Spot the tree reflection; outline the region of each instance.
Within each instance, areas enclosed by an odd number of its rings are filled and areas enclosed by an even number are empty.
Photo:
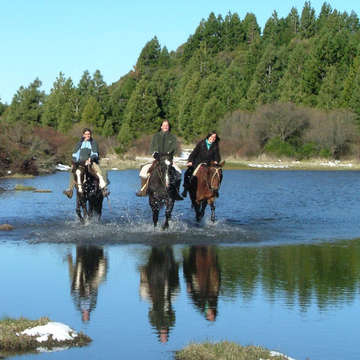
[[[270,301],[276,301],[279,297],[284,298],[290,307],[299,304],[304,312],[315,299],[320,309],[325,309],[329,306],[354,300],[359,291],[360,285],[360,241],[356,240],[317,244],[253,248],[235,247],[222,247],[218,252],[222,273],[222,283],[221,294],[226,297],[234,298],[239,292],[249,299],[254,295],[254,291],[261,286],[265,294]]]
[[[215,247],[209,246],[191,246],[188,255],[184,254],[183,267],[184,275],[187,285],[187,290],[190,295],[193,302],[204,315],[207,320],[212,321],[216,321],[218,300],[220,285],[221,278],[217,255]]]
[[[98,291],[99,285],[106,280],[107,266],[107,260],[102,247],[92,246],[77,246],[76,251],[76,259],[74,264],[73,259],[71,254],[68,255],[69,274],[71,281],[71,294],[76,307],[81,313],[82,321],[86,322],[90,320],[90,312],[95,309],[97,301]]]
[[[159,341],[163,343],[167,342],[171,330],[175,324],[175,311],[173,310],[172,303],[179,290],[179,284],[178,265],[175,260],[172,247],[166,246],[160,247],[152,247],[147,264],[140,268],[140,294],[142,299],[147,300],[151,303],[151,307],[149,311],[149,319],[150,323],[156,330],[159,337]]]

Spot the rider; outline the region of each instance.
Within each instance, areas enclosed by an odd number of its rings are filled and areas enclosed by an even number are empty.
[[[219,143],[220,139],[218,136],[216,131],[211,131],[206,137],[206,138],[197,143],[196,147],[193,150],[189,156],[187,164],[188,168],[184,175],[184,182],[183,184],[184,190],[181,195],[186,198],[190,185],[190,181],[193,174],[196,169],[203,163],[208,163],[212,161],[217,164],[221,160],[219,148]]]
[[[72,165],[72,172],[70,173],[69,188],[63,191],[63,192],[68,198],[72,198],[73,194],[73,188],[75,184],[73,173],[76,167],[75,164],[79,162],[85,162],[85,165],[91,165],[99,180],[99,184],[101,191],[102,189],[103,196],[108,196],[109,192],[106,187],[107,183],[104,179],[102,172],[98,164],[99,156],[99,152],[97,143],[92,137],[92,133],[90,129],[84,128],[82,132],[82,138],[76,145],[73,152],[72,157],[73,164]]]
[[[171,126],[168,120],[163,120],[160,128],[158,132],[153,136],[150,148],[150,152],[156,160],[159,154],[169,153],[173,155],[176,153],[178,145],[176,136],[171,133]],[[175,172],[175,176],[170,178],[170,186],[173,191],[175,200],[184,200],[178,193],[181,181],[181,171],[179,167],[174,163],[172,163],[172,167],[174,168]],[[150,176],[149,170],[152,165],[152,163],[144,165],[142,168],[139,175],[141,179],[141,189],[135,194],[138,196],[146,196],[147,194],[148,180]]]

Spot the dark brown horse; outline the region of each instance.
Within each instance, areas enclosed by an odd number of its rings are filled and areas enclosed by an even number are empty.
[[[216,164],[212,162],[208,164],[203,163],[194,173],[191,179],[190,184],[189,192],[192,205],[195,211],[196,219],[198,222],[202,219],[205,213],[205,209],[208,204],[211,209],[211,221],[215,222],[215,198],[219,196],[219,190],[223,176],[222,171],[222,167],[224,163]]]
[[[76,212],[81,222],[84,223],[86,219],[89,219],[96,215],[96,220],[100,220],[102,212],[103,195],[101,190],[99,186],[99,180],[95,173],[92,170],[91,165],[86,165],[82,163],[77,164],[75,169],[74,174],[76,185],[75,184],[77,194],[76,201]]]

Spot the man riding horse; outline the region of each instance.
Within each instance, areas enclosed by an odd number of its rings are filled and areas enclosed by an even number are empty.
[[[72,198],[73,194],[73,188],[76,183],[74,178],[74,174],[77,167],[79,163],[86,165],[91,165],[93,171],[99,179],[99,186],[102,191],[103,196],[105,197],[109,195],[109,192],[106,187],[107,183],[104,179],[101,169],[98,164],[99,156],[98,144],[92,137],[92,133],[90,129],[84,128],[82,133],[82,137],[80,141],[76,145],[73,152],[72,157],[73,164],[72,165],[72,171],[70,174],[69,185],[68,189],[64,190],[63,192],[68,198]]]
[[[216,164],[220,163],[221,159],[220,155],[219,146],[218,144],[220,140],[218,136],[216,131],[212,131],[207,135],[205,139],[201,140],[196,146],[189,156],[187,164],[188,168],[184,175],[184,182],[183,184],[184,190],[181,195],[186,198],[188,190],[190,189],[191,177],[195,176],[200,166],[204,163],[208,164],[212,162]]]
[[[164,120],[161,125],[159,131],[153,136],[150,148],[150,153],[152,154],[156,161],[159,157],[159,155],[168,154],[174,155],[177,151],[178,146],[177,139],[175,135],[171,133],[171,126],[168,120]],[[141,179],[141,189],[135,194],[138,196],[146,196],[148,188],[150,175],[153,168],[154,163],[149,163],[142,167],[139,175]],[[183,200],[183,198],[178,194],[181,181],[181,171],[179,167],[172,161],[172,166],[174,169],[175,176],[170,178],[170,192],[172,193],[175,200]]]

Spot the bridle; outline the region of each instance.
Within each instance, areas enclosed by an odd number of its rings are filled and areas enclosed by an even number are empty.
[[[218,178],[218,182],[220,185],[221,181],[221,167],[209,166],[208,166],[210,171],[210,167],[212,167],[214,171],[214,172],[211,177],[210,182],[207,183],[208,186],[210,190],[218,190],[218,188],[214,188],[213,186],[213,182],[216,176]]]

